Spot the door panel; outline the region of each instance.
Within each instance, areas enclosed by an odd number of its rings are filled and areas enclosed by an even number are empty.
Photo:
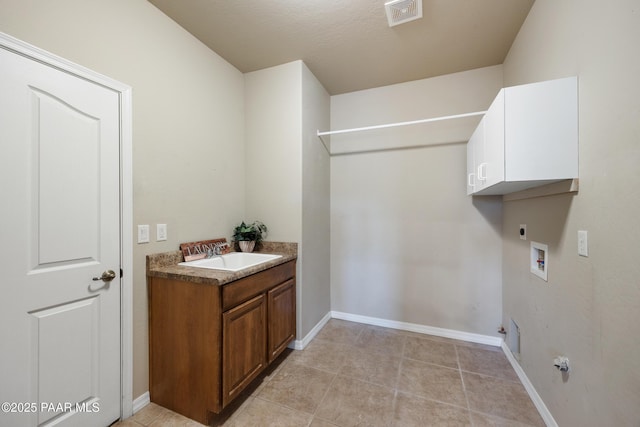
[[[96,226],[99,216],[99,205],[97,198],[99,192],[100,150],[100,120],[76,109],[50,94],[31,88],[32,92],[32,103],[34,110],[32,152],[37,154],[32,163],[33,170],[31,191],[34,202],[31,206],[32,226],[38,227],[30,233],[39,237],[34,247],[38,267],[71,262],[98,261],[98,246],[99,230]]]
[[[0,340],[3,344],[0,360],[0,402],[33,403],[38,410],[34,413],[0,413],[0,426],[62,425],[105,426],[120,417],[120,278],[108,283],[92,280],[106,270],[120,271],[120,148],[119,92],[6,50],[0,47],[0,193],[4,198],[0,218],[0,267],[3,273],[0,283]]]
[[[31,352],[33,356],[32,370],[39,373],[38,380],[34,387],[41,402],[86,402],[94,400],[99,394],[97,372],[92,368],[100,363],[99,358],[98,337],[100,336],[98,311],[99,303],[97,296],[83,300],[29,313],[33,316],[31,334],[33,338]],[[56,407],[39,413],[38,425],[64,412],[63,408]],[[66,331],[61,335],[59,331]]]

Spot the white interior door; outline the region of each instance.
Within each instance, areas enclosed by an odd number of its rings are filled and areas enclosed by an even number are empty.
[[[0,413],[0,426],[72,425],[83,426],[105,426],[119,418],[121,401],[120,300],[120,132],[118,92],[7,50],[0,47],[0,194],[2,198],[0,216],[0,403],[7,402]],[[116,273],[111,282],[98,279],[109,269]]]

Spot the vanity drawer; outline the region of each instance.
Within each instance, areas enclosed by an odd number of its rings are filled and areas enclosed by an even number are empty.
[[[265,292],[290,278],[295,276],[295,261],[290,261],[283,264],[241,279],[222,286],[222,311],[226,311],[259,294]]]

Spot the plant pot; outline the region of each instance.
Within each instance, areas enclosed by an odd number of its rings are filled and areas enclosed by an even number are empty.
[[[239,241],[238,243],[240,248],[242,252],[253,252],[255,245],[256,241]]]

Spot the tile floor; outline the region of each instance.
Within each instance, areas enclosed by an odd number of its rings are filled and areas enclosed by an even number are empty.
[[[259,379],[235,411],[211,423],[228,427],[304,426],[315,427],[344,426],[510,426],[544,426],[544,423],[501,349],[493,347],[332,319],[303,351],[289,351],[277,365]],[[151,403],[132,417],[115,425],[119,427],[202,426],[194,421]]]

